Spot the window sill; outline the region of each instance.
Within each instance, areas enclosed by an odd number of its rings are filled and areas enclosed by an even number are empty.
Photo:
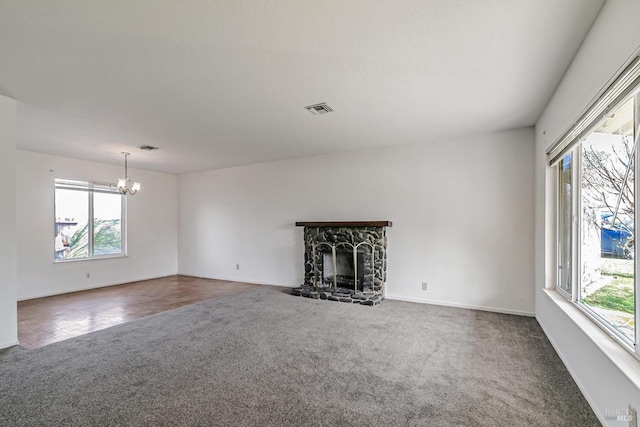
[[[640,361],[626,348],[624,343],[618,339],[611,336],[596,324],[574,304],[566,299],[558,292],[552,289],[543,289],[544,293],[585,333],[602,352],[636,387],[640,389],[640,371],[639,367]]]
[[[89,258],[64,259],[54,260],[53,263],[56,264],[61,264],[78,262],[89,261],[108,259],[123,258],[127,258],[128,256],[129,255],[117,254],[115,255],[110,255],[96,256]]]

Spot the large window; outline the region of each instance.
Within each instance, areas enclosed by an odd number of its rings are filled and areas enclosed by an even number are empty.
[[[556,143],[556,160],[552,149],[550,153],[551,163],[557,170],[557,289],[586,313],[589,317],[640,357],[640,328],[637,321],[640,303],[636,271],[638,267],[635,246],[635,230],[638,224],[635,203],[637,187],[635,178],[638,165],[638,146],[640,119],[640,59],[634,62],[637,72],[630,78],[616,80],[603,96],[608,96],[615,89],[615,96],[609,96],[609,104],[605,106],[598,100],[560,143],[565,143],[559,149]]]
[[[125,203],[126,199],[122,194],[116,191],[108,184],[103,184],[55,179],[55,186],[54,261],[86,259],[111,256],[124,256],[126,252]]]

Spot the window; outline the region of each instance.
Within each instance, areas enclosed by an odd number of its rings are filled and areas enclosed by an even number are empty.
[[[640,359],[640,327],[637,321],[640,303],[636,271],[638,264],[635,248],[635,231],[637,227],[635,197],[637,186],[635,178],[639,155],[638,144],[640,137],[640,58],[637,58],[614,82],[573,127],[549,152],[550,165],[557,169],[557,274],[556,289],[580,308],[595,322],[615,337]]]
[[[572,290],[572,246],[573,226],[572,228],[573,214],[572,183],[573,179],[572,154],[570,153],[563,158],[559,168],[559,186],[558,190],[559,198],[558,231],[558,287],[570,295]]]
[[[87,259],[112,256],[126,256],[126,235],[125,212],[126,198],[109,184],[105,184],[55,179],[55,186],[54,261]]]
[[[634,196],[635,192],[634,175],[636,151],[634,145],[634,113],[638,96],[636,95],[599,124],[582,142],[580,147],[581,165],[581,193],[582,219],[580,227],[581,239],[580,253],[582,272],[582,283],[579,301],[584,304],[596,315],[632,343],[634,342],[635,304],[635,261],[634,225],[635,211]]]

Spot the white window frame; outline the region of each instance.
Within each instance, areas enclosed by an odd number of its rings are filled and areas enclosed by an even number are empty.
[[[88,227],[87,231],[88,247],[88,253],[86,257],[77,258],[55,259],[55,243],[53,249],[54,259],[54,263],[62,263],[84,261],[99,259],[118,258],[128,257],[127,242],[127,207],[126,196],[118,191],[113,185],[109,183],[82,181],[63,179],[56,178],[54,182],[54,227],[57,220],[55,217],[56,208],[55,210],[55,190],[59,189],[88,192]],[[103,193],[116,195],[121,197],[121,252],[115,254],[95,255],[93,246],[94,240],[94,193]]]
[[[607,113],[616,109],[624,102],[640,87],[640,56],[635,56],[612,81],[610,85],[593,101],[589,107],[569,130],[561,138],[551,145],[547,152],[549,165],[555,168],[556,210],[555,214],[556,222],[555,245],[556,249],[555,266],[556,277],[555,289],[558,294],[567,299],[587,317],[637,359],[640,360],[640,277],[640,258],[636,244],[634,297],[635,334],[634,341],[630,340],[598,315],[587,305],[580,301],[582,270],[580,247],[582,229],[581,160],[581,140],[593,130]],[[571,225],[572,229],[572,249],[571,253],[572,271],[571,294],[567,292],[559,286],[559,272],[560,262],[559,248],[560,226],[560,193],[559,189],[560,177],[558,165],[567,153],[572,153],[572,199],[573,217]],[[634,163],[635,195],[640,197],[640,147],[636,148]],[[635,230],[640,230],[640,205],[634,214]],[[640,132],[640,117],[636,117],[635,136]]]
[[[561,213],[560,208],[562,202],[560,189],[561,175],[559,172],[559,166],[556,167],[555,179],[556,203],[555,209],[556,217],[555,215],[556,232],[555,236],[556,254],[556,273],[555,290],[568,300],[574,300],[577,276],[575,267],[577,262],[575,254],[575,248],[578,243],[576,229],[577,224],[576,217],[577,212],[575,199],[576,185],[576,165],[578,160],[575,151],[571,150],[564,155],[572,154],[571,176],[572,182],[572,197],[571,201],[572,205],[571,228],[571,264],[572,268],[571,275],[571,292],[568,292],[560,286],[561,268],[561,261],[560,238],[561,234],[560,225],[561,224],[560,217]],[[561,158],[557,165],[563,160]]]

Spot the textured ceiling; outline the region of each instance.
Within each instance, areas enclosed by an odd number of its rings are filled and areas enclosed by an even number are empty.
[[[346,0],[234,0],[230,1],[120,0],[0,0],[0,93],[18,100],[18,148],[116,164],[122,163],[121,151],[131,151],[130,166],[179,173],[307,156],[344,150],[434,141],[466,135],[533,125],[539,116],[603,4],[603,0]],[[325,101],[336,111],[314,117],[303,107]],[[157,152],[144,152],[134,147],[145,144],[161,147]]]

